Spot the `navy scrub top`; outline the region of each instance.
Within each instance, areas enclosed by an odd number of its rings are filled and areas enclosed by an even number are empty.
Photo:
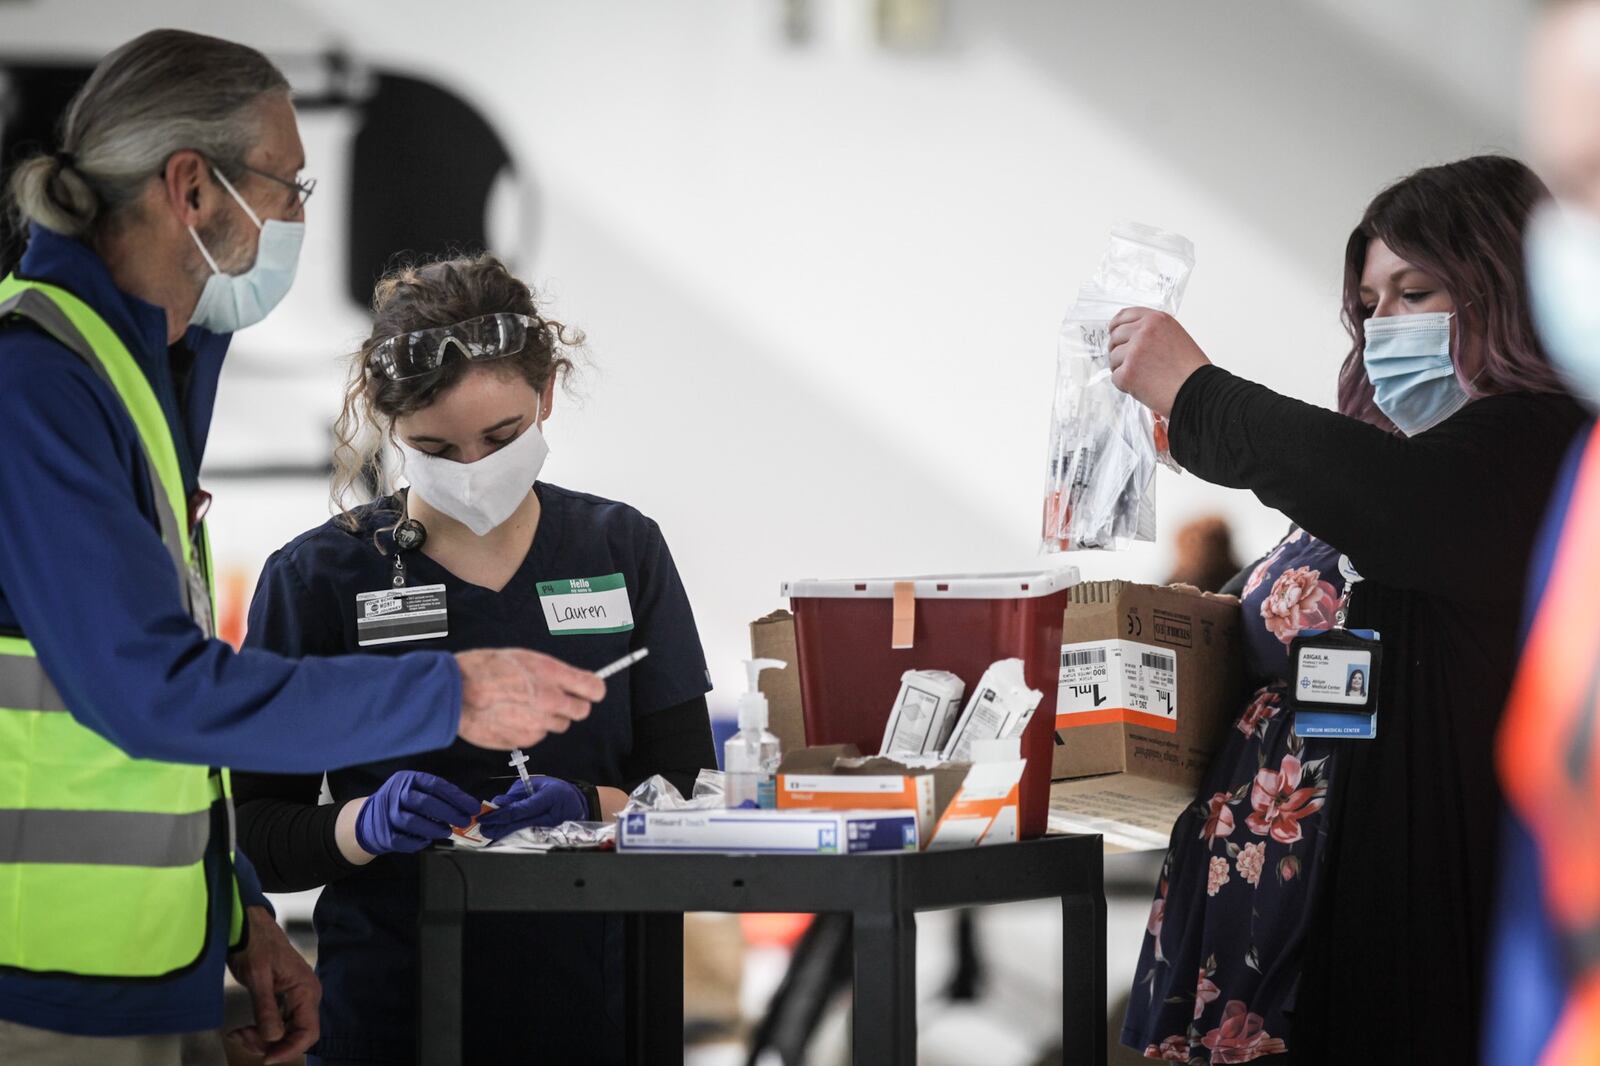
[[[394,496],[358,511],[360,529],[348,532],[332,521],[295,539],[268,559],[251,609],[246,643],[294,656],[364,653],[396,655],[420,648],[524,647],[592,671],[642,646],[650,656],[607,681],[607,696],[586,719],[528,749],[528,771],[620,788],[637,718],[702,697],[711,686],[688,598],[657,524],[627,505],[538,483],[542,514],[530,552],[500,592],[462,581],[419,551],[403,552],[408,586],[442,584],[446,588],[449,634],[435,639],[358,647],[356,594],[391,587],[393,548],[384,531],[396,522],[401,501]],[[468,916],[464,960],[469,1060],[579,1062],[621,1061],[623,1026],[621,920],[599,915]],[[413,1062],[416,1054],[417,978],[418,873],[416,856],[384,855],[326,886],[315,910],[319,974],[324,986],[321,1041],[315,1051],[323,1061]],[[437,774],[483,800],[505,791],[515,778],[505,753],[485,751],[458,739],[446,750],[330,771],[326,780],[336,805],[373,793],[396,771],[411,769]],[[622,574],[635,623],[629,632],[552,635],[535,586],[543,582],[602,577]]]

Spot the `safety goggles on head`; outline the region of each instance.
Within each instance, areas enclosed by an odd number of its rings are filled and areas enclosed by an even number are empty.
[[[368,368],[394,381],[402,381],[435,371],[444,363],[447,352],[453,349],[458,358],[473,361],[493,360],[521,352],[526,342],[528,331],[537,325],[531,317],[522,314],[501,313],[482,316],[451,325],[403,333],[384,339],[373,350],[368,359]]]

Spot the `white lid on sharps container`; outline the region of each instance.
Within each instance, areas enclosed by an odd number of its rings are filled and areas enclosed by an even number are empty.
[[[738,702],[738,729],[766,729],[768,722],[769,703],[767,698],[759,689],[759,674],[766,669],[782,669],[787,667],[787,662],[774,659],[754,659],[745,661],[749,683],[749,690],[740,695]]]

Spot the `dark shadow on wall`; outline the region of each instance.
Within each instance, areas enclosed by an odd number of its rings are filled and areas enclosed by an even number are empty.
[[[348,58],[335,53],[314,60],[330,72],[335,91],[295,95],[300,111],[353,108],[360,120],[352,149],[350,212],[345,222],[349,252],[346,291],[356,306],[367,306],[374,282],[398,256],[423,257],[484,250],[490,246],[487,211],[496,180],[509,169],[523,205],[523,229],[514,248],[498,249],[504,254],[529,253],[537,235],[537,204],[530,179],[518,174],[505,142],[480,111],[469,102],[439,85],[400,73],[362,70],[353,78]],[[58,146],[58,123],[69,101],[93,70],[88,60],[55,62],[9,61],[0,54],[0,183],[8,180],[11,167],[24,158]],[[8,271],[20,255],[26,236],[14,225],[8,202],[0,232],[0,272]],[[318,168],[313,158],[306,173],[314,178]]]
[[[1252,0],[1117,0],[1113,3],[1063,3],[1058,0],[956,0],[950,11],[950,32],[966,44],[998,41],[1057,81],[1064,91],[1098,109],[1184,180],[1193,181],[1297,260],[1338,270],[1345,239],[1371,195],[1393,180],[1421,166],[1511,146],[1513,136],[1395,58],[1381,53],[1328,16],[1301,4]]]
[[[353,301],[362,306],[370,300],[374,283],[396,258],[422,258],[482,252],[491,246],[486,209],[496,180],[513,162],[506,146],[485,118],[470,103],[432,83],[395,73],[378,73],[373,92],[363,105],[363,122],[354,139],[347,289]],[[509,254],[526,249],[526,243],[499,251]]]

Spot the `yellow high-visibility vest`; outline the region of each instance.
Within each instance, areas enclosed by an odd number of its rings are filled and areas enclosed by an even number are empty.
[[[195,964],[206,949],[211,901],[205,862],[216,804],[226,814],[231,865],[233,813],[227,770],[129,757],[106,738],[77,722],[25,636],[0,636],[0,966],[31,972],[119,978],[159,978]],[[197,624],[210,636],[214,609],[210,559],[203,528],[189,529],[187,499],[170,426],[145,375],[113,329],[87,304],[60,287],[10,276],[0,282],[0,317],[25,317],[77,355],[115,392],[137,430],[165,544],[172,559],[179,590]],[[243,941],[243,913],[236,878],[231,876],[230,946]]]

